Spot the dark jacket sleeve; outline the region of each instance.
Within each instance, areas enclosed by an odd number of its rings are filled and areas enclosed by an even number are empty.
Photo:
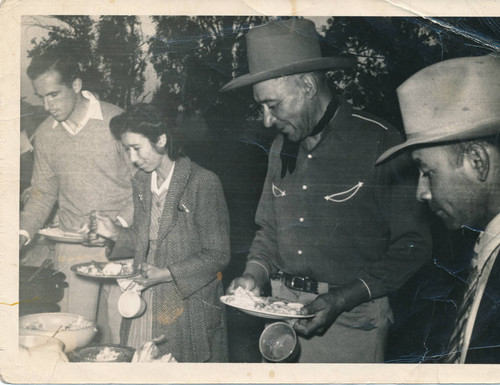
[[[416,192],[417,171],[408,156],[402,156],[385,164],[377,169],[377,182],[373,191],[380,210],[379,214],[385,221],[390,232],[386,252],[380,259],[365,267],[360,276],[366,283],[370,289],[372,297],[378,297],[386,295],[400,288],[431,256],[432,245],[429,222],[430,213],[426,205],[417,201],[415,196]]]

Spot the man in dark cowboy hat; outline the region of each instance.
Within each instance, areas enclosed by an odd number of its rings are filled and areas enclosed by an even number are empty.
[[[344,100],[331,93],[322,70],[343,68],[354,65],[352,59],[337,57],[322,57],[314,24],[311,20],[294,19],[286,21],[277,21],[254,28],[247,34],[248,57],[250,73],[235,79],[224,87],[223,91],[253,84],[254,99],[262,105],[264,126],[275,126],[278,132],[270,150],[268,170],[255,221],[260,227],[253,241],[244,274],[232,282],[227,291],[232,292],[239,286],[260,295],[270,280],[273,295],[305,304],[304,312],[315,316],[293,324],[300,336],[301,353],[298,362],[381,362],[384,358],[385,343],[392,314],[387,295],[406,281],[428,259],[430,238],[419,204],[412,199],[409,184],[397,181],[395,163],[376,170],[374,163],[389,139],[388,131],[393,130],[374,116],[352,110]]]
[[[444,222],[449,229],[467,227],[480,232],[471,262],[467,281],[463,283],[464,295],[457,309],[456,320],[444,358],[444,362],[475,363],[500,363],[500,307],[497,302],[500,291],[500,263],[495,263],[500,247],[500,149],[499,145],[500,123],[500,56],[469,57],[449,60],[427,67],[411,77],[397,89],[407,138],[406,142],[387,151],[378,159],[378,164],[403,150],[411,150],[411,155],[420,170],[420,175],[416,196],[419,201],[427,202],[429,206]]]

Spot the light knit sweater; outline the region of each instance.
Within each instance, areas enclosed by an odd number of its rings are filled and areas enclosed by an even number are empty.
[[[88,223],[88,216],[92,210],[99,210],[113,218],[119,215],[131,225],[133,217],[132,191],[131,186],[132,170],[128,157],[119,141],[115,140],[109,128],[109,123],[112,117],[122,112],[120,108],[104,102],[100,102],[103,120],[90,119],[79,133],[75,135],[69,134],[59,122],[54,128],[54,118],[48,117],[38,128],[35,135],[35,161],[32,182],[32,195],[21,214],[20,228],[27,231],[31,237],[44,225],[55,203],[59,205],[58,212],[60,227],[67,231],[75,231],[84,223]]]

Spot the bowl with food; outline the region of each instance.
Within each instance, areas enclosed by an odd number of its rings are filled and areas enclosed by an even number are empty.
[[[111,362],[131,362],[135,352],[135,349],[131,347],[120,345],[94,345],[75,349],[70,356],[71,361],[76,362],[98,362],[102,363]]]
[[[53,337],[61,341],[64,345],[64,352],[68,353],[79,347],[87,346],[92,340],[97,332],[96,324],[82,315],[67,313],[36,313],[23,316],[19,318],[19,333],[21,336],[25,335],[44,336]]]

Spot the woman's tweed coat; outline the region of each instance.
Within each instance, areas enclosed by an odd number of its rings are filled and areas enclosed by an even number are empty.
[[[229,218],[223,191],[218,176],[198,166],[187,157],[183,157],[176,162],[159,227],[156,251],[154,255],[154,265],[163,268],[168,267],[173,277],[173,282],[160,284],[153,287],[153,303],[147,305],[153,307],[153,321],[152,330],[153,338],[166,334],[168,340],[159,346],[161,353],[172,353],[179,362],[227,361],[227,328],[224,308],[219,299],[223,292],[221,278],[221,273],[228,263],[230,258],[229,235]],[[135,265],[145,261],[148,252],[152,197],[151,186],[151,174],[141,171],[137,172],[132,181],[134,196],[134,220],[132,228],[121,230],[110,259],[134,256]],[[121,331],[122,343],[126,345],[130,328],[130,319],[123,319]]]

